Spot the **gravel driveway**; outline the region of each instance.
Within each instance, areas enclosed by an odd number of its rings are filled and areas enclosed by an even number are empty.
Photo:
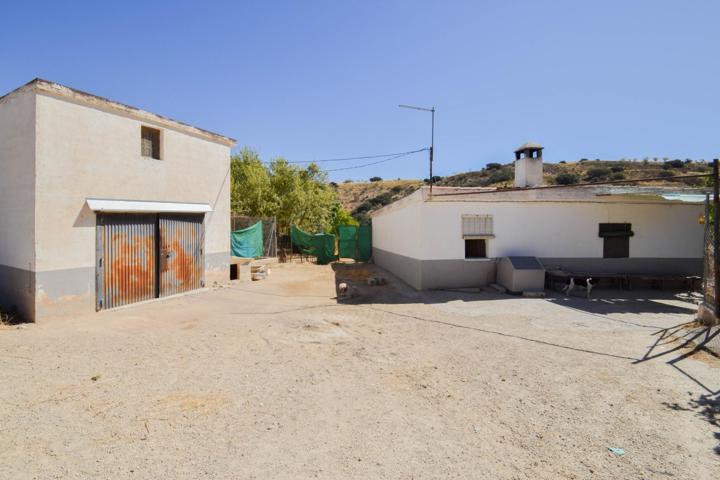
[[[672,338],[673,327],[692,321],[693,305],[657,292],[600,292],[592,302],[581,298],[528,299],[481,292],[413,292],[395,280],[377,288],[362,286],[372,267],[293,265],[274,267],[270,278],[68,320],[0,329],[0,478],[240,479],[359,478],[417,479],[716,478],[720,469],[720,433],[718,404],[720,361],[708,353],[688,351]],[[340,279],[357,286],[356,296],[343,304],[335,299],[335,283]],[[608,447],[622,448],[624,455],[613,454]]]

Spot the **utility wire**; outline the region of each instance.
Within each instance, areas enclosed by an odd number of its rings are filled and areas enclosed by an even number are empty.
[[[354,169],[361,168],[382,163],[386,162],[410,155],[410,154],[415,153],[422,151],[428,150],[427,148],[411,152],[406,152],[398,154],[389,158],[369,163],[358,165],[346,167],[324,170],[327,172],[331,172],[349,170]]]
[[[309,164],[310,163],[338,162],[342,161],[359,160],[379,158],[401,156],[417,153],[423,151],[427,151],[429,148],[423,148],[421,149],[404,152],[399,152],[386,154],[365,156],[335,158],[315,160],[305,161],[289,161],[286,163],[294,164],[305,163]],[[269,163],[268,161],[263,163]]]

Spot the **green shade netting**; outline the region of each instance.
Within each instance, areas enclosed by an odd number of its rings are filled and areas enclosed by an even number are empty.
[[[352,258],[356,260],[365,261],[369,260],[372,255],[372,232],[371,225],[351,226],[353,225],[343,225],[338,227],[339,235],[339,256],[345,258]]]
[[[337,259],[335,252],[335,235],[322,233],[318,234],[312,234],[304,231],[292,225],[291,232],[291,239],[294,245],[297,245],[303,254],[310,255],[317,257],[318,264],[326,264]]]
[[[339,256],[343,258],[355,258],[357,254],[357,227],[349,225],[342,225],[338,227],[339,239]]]
[[[263,233],[262,220],[247,228],[235,231],[231,233],[231,245],[232,255],[237,257],[252,258],[263,257]]]
[[[372,229],[371,225],[362,225],[358,227],[358,255],[356,260],[367,261],[372,257]]]

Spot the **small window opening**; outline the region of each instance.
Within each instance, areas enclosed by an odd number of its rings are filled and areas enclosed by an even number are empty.
[[[465,239],[465,258],[468,259],[483,258],[487,258],[486,239]]]
[[[143,157],[147,157],[160,160],[160,130],[144,126],[141,126],[141,153]]]
[[[629,223],[601,223],[599,226],[599,236],[603,238],[603,258],[629,258],[629,240],[634,234]]]

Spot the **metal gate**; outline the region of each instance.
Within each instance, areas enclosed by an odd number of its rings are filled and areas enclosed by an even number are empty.
[[[204,234],[202,214],[115,214],[97,214],[97,265],[96,269],[97,309],[107,309],[154,298],[167,296],[204,287],[204,267],[203,252]]]
[[[160,279],[160,296],[168,296],[204,287],[203,234],[203,214],[159,214],[159,221],[160,259],[159,263]]]

